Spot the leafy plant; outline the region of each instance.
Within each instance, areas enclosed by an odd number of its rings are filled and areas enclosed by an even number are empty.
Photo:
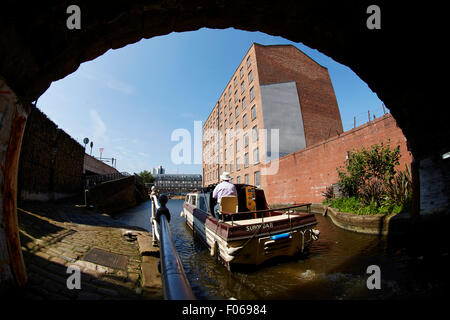
[[[359,187],[362,184],[364,176],[364,169],[366,165],[366,162],[361,153],[357,152],[351,153],[346,161],[346,168],[337,168],[339,179],[339,184],[341,185],[343,194],[347,197],[357,196]]]
[[[412,190],[412,186],[411,173],[410,168],[406,165],[406,171],[402,171],[395,175],[393,179],[386,184],[386,189],[387,193],[394,203],[399,204],[405,204],[411,196]]]
[[[361,207],[361,205],[357,197],[350,197],[346,198],[342,197],[343,198],[338,198],[334,199],[329,202],[330,206],[339,209],[339,211],[348,212],[354,212],[356,213]]]
[[[400,147],[398,146],[394,149],[390,148],[389,144],[386,145],[382,143],[380,145],[376,144],[367,149],[363,147],[360,151],[354,150],[350,153],[346,161],[345,166],[337,168],[339,179],[339,183],[343,194],[343,198],[327,198],[327,190],[324,194],[327,203],[341,211],[352,212],[358,214],[375,214],[398,213],[410,208],[412,195],[411,180],[411,173],[409,167],[403,172],[396,172],[395,167],[399,164],[400,152]]]
[[[340,183],[342,187],[344,195],[348,197],[354,196],[358,196],[362,190],[366,192],[372,190],[375,192],[379,191],[378,185],[380,180],[384,182],[390,181],[395,176],[395,166],[399,164],[400,152],[400,147],[398,146],[392,151],[389,146],[382,143],[380,145],[376,144],[369,149],[362,148],[361,151],[354,150],[350,153],[345,166],[337,169]],[[365,186],[369,183],[371,184],[369,187]],[[378,196],[374,193],[373,197]]]
[[[142,171],[138,174],[141,178],[144,184],[145,183],[150,183],[154,182],[154,178],[149,171],[145,170],[143,171]]]
[[[377,207],[379,207],[385,196],[386,190],[384,181],[376,177],[372,177],[369,181],[367,181],[359,187],[358,193],[363,204],[368,205],[372,203],[376,203]]]
[[[324,192],[322,192],[322,194],[325,198],[325,201],[329,201],[334,198],[334,191],[333,186],[328,186]]]
[[[409,209],[407,205],[398,205],[388,200],[386,201],[382,201],[379,207],[376,202],[373,201],[367,204],[362,203],[361,199],[357,197],[343,197],[334,199],[326,203],[342,212],[347,212],[356,214],[361,215],[384,214],[399,213],[405,209]]]

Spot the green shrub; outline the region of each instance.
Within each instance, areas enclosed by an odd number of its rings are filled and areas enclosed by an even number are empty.
[[[405,172],[395,172],[395,166],[399,165],[400,151],[399,145],[391,151],[389,144],[385,145],[382,142],[380,145],[376,144],[367,149],[363,147],[360,151],[354,150],[350,153],[344,167],[337,168],[339,179],[339,184],[343,194],[342,198],[334,199],[327,196],[328,192],[324,193],[326,197],[325,203],[329,204],[341,211],[350,212],[358,214],[378,214],[399,213],[406,210],[410,210],[412,193],[411,182],[411,174],[408,166]]]
[[[361,205],[358,199],[359,198],[352,196],[354,197],[343,198],[345,197],[339,198],[337,198],[327,202],[331,207],[336,208],[340,211],[345,212],[356,212],[360,209]]]
[[[362,148],[360,151],[354,150],[350,153],[344,167],[337,168],[339,179],[339,184],[341,185],[344,195],[348,197],[355,196],[360,196],[361,188],[367,191],[367,184],[371,181],[375,181],[379,184],[379,181],[386,182],[390,181],[395,176],[395,166],[399,164],[400,152],[400,147],[398,146],[393,150],[391,150],[389,144],[385,146],[382,142],[380,145],[376,144],[369,149]],[[365,194],[364,198],[377,198],[378,194],[369,195]],[[378,193],[378,188],[372,190]],[[373,184],[372,187],[378,187]]]
[[[373,177],[368,181],[367,181],[359,187],[358,194],[363,204],[368,205],[375,203],[378,208],[385,197],[385,182],[379,178]]]
[[[381,202],[379,206],[374,200],[366,204],[359,198],[354,196],[352,197],[345,197],[333,199],[329,201],[324,201],[323,203],[337,209],[342,212],[346,212],[361,215],[384,214],[396,214],[407,211],[411,210],[411,197],[409,197],[405,204],[398,204],[394,203],[391,199],[387,198]]]

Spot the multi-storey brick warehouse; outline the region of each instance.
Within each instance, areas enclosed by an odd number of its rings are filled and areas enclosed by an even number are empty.
[[[244,183],[265,186],[265,171],[261,168],[261,164],[301,149],[342,133],[343,129],[337,102],[327,68],[323,67],[292,45],[279,45],[265,46],[254,43],[250,48],[223,91],[203,127],[203,185],[218,183],[220,174],[224,171],[230,172],[235,183]]]

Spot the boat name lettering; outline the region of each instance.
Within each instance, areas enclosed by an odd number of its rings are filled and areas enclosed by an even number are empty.
[[[255,231],[257,229],[266,229],[273,228],[273,223],[263,223],[263,224],[248,226],[246,227],[246,231]]]

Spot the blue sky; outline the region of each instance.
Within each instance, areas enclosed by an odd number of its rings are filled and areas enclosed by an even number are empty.
[[[194,121],[205,121],[238,65],[253,42],[266,45],[275,44],[293,44],[320,64],[328,68],[339,106],[344,130],[353,128],[353,117],[357,116],[357,126],[367,121],[367,109],[378,117],[383,114],[381,101],[357,75],[347,67],[336,62],[318,51],[280,37],[274,37],[263,33],[241,31],[230,28],[224,30],[202,29],[197,31],[171,34],[141,41],[116,50],[110,50],[95,60],[83,63],[76,72],[56,82],[38,99],[37,106],[61,128],[81,143],[86,136],[95,143],[91,154],[99,157],[99,147],[104,148],[103,157],[116,158],[118,170],[133,173],[161,165],[170,173],[201,173],[201,164],[174,164],[171,159],[171,151],[179,142],[170,140],[174,129],[186,128],[194,137]]]

